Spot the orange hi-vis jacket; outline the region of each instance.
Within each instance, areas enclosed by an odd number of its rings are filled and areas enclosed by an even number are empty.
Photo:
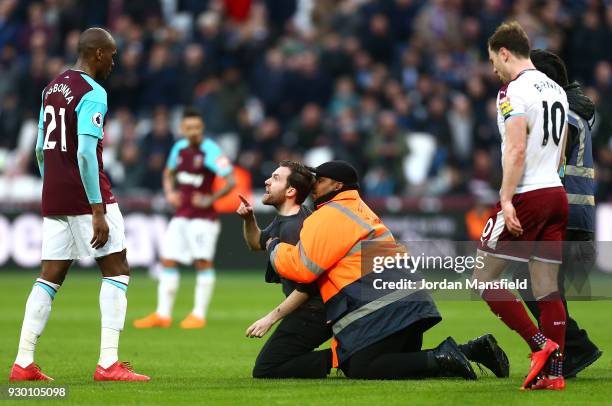
[[[397,246],[392,234],[379,218],[363,201],[356,190],[348,190],[338,194],[329,201],[322,204],[304,222],[300,235],[300,240],[296,246],[280,242],[271,248],[270,261],[276,272],[282,277],[301,283],[311,283],[316,281],[325,304],[328,322],[332,323],[334,338],[332,345],[335,367],[341,366],[352,354],[390,335],[424,319],[427,329],[442,319],[427,292],[420,290],[392,291],[375,289],[373,281],[377,278],[405,279],[411,275],[391,270],[378,274],[367,268],[362,269],[362,245],[369,243],[390,246]]]

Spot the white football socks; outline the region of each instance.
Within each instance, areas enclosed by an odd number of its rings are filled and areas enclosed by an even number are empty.
[[[179,284],[180,274],[176,268],[164,268],[159,276],[158,293],[158,297],[156,313],[163,318],[170,318],[172,314],[172,311],[176,296]]]
[[[24,318],[19,343],[19,348],[15,363],[24,368],[34,362],[34,353],[38,337],[42,334],[45,326],[50,314],[52,302],[57,292],[61,285],[60,285],[38,278],[35,283],[29,296],[26,305]]]
[[[212,295],[216,278],[214,269],[210,268],[202,271],[197,271],[195,292],[194,299],[194,307],[192,313],[197,317],[202,318],[206,318],[208,308]]]
[[[100,356],[98,364],[106,369],[118,361],[118,355],[119,337],[124,325],[127,307],[127,300],[126,293],[129,282],[129,276],[125,275],[111,277],[104,277],[101,287],[99,297],[101,316],[101,339]]]

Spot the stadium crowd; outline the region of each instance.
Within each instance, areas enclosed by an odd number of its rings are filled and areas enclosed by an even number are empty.
[[[38,183],[34,152],[42,88],[75,60],[79,32],[89,26],[108,26],[119,45],[114,71],[103,86],[107,89],[110,109],[105,129],[104,164],[117,192],[125,194],[161,191],[161,172],[178,131],[177,121],[184,106],[195,106],[206,120],[208,135],[216,139],[235,163],[251,172],[253,185],[259,188],[281,159],[297,159],[313,165],[335,158],[350,161],[363,177],[362,184],[365,197],[408,196],[441,196],[455,194],[496,195],[501,177],[495,97],[500,85],[487,59],[486,40],[498,24],[507,19],[516,19],[526,29],[535,48],[546,48],[563,56],[572,78],[581,82],[597,107],[593,136],[599,201],[612,198],[612,57],[606,46],[612,39],[612,2],[592,0],[518,0],[149,0],[0,0],[0,185],[0,199],[19,198],[29,178]],[[20,188],[9,187],[11,179],[20,179]]]

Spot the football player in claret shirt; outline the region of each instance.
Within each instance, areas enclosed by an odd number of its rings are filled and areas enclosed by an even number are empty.
[[[235,185],[232,165],[218,145],[204,134],[205,125],[202,117],[195,109],[185,109],[181,123],[181,131],[185,138],[176,142],[169,156],[163,178],[163,186],[168,202],[177,209],[170,223],[163,241],[161,260],[163,268],[159,279],[157,308],[155,312],[134,322],[135,328],[169,327],[172,322],[172,310],[179,283],[178,264],[193,265],[197,273],[193,310],[180,324],[181,328],[190,329],[203,328],[206,323],[207,308],[210,302],[215,281],[215,273],[213,262],[220,225],[213,203],[230,192]],[[216,175],[225,178],[225,185],[215,192],[211,189]]]
[[[495,72],[504,84],[498,95],[498,127],[501,135],[503,178],[496,212],[489,220],[484,228],[479,249],[484,258],[484,267],[474,270],[473,277],[479,284],[480,293],[491,309],[507,326],[520,335],[532,349],[530,370],[520,389],[545,390],[562,390],[565,386],[562,367],[566,324],[566,315],[558,285],[558,269],[562,259],[563,241],[568,219],[568,198],[558,175],[566,140],[569,109],[567,97],[564,89],[535,67],[530,59],[530,44],[528,36],[517,22],[501,24],[488,41],[489,57]],[[533,292],[540,310],[539,327],[532,322],[523,305],[511,291],[495,284],[506,268],[509,261],[528,263]]]
[[[82,33],[78,46],[78,59],[74,68],[61,73],[43,90],[36,153],[39,168],[43,178],[42,209],[43,220],[42,271],[35,283],[27,301],[17,357],[10,374],[10,381],[51,380],[34,362],[35,347],[49,317],[53,300],[64,280],[74,259],[94,256],[103,276],[99,299],[101,315],[101,345],[99,362],[94,374],[96,380],[149,381],[150,377],[134,373],[129,364],[118,360],[119,335],[123,328],[127,306],[126,293],[129,281],[123,218],[111,190],[109,181],[103,171],[102,152],[103,125],[107,109],[107,93],[96,81],[107,78],[114,65],[113,58],[116,53],[116,43],[107,31],[99,28],[90,28]]]

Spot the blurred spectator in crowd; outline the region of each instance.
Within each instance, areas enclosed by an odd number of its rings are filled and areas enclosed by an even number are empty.
[[[285,94],[284,104],[289,107],[285,112],[287,119],[291,115],[299,113],[304,105],[308,103],[314,103],[320,106],[326,106],[331,95],[331,89],[332,85],[328,74],[321,69],[318,56],[313,51],[305,51],[301,55],[292,57],[293,61],[293,69],[290,70]]]
[[[175,141],[172,133],[170,127],[168,112],[165,107],[161,106],[156,108],[153,117],[153,122],[151,131],[144,137],[140,143],[140,148],[141,160],[145,162],[145,169],[141,186],[152,191],[162,191],[161,183],[163,171],[169,154]]]
[[[133,194],[143,187],[144,175],[147,169],[147,162],[144,158],[143,153],[140,148],[136,132],[132,122],[126,124],[127,128],[124,129],[123,137],[119,146],[119,158],[122,164],[123,173],[121,175],[120,188],[124,194]]]
[[[18,96],[12,93],[4,96],[1,101],[0,110],[0,149],[8,150],[12,150],[16,148],[18,143],[18,137],[21,127],[23,119],[23,115],[21,114]]]
[[[219,103],[219,94],[220,80],[215,76],[211,76],[202,85],[198,87],[198,93],[194,105],[200,112],[205,121],[206,131],[215,134],[223,132],[227,125]]]
[[[406,135],[398,128],[397,119],[394,113],[390,111],[383,111],[379,118],[378,127],[369,138],[369,142],[366,146],[370,169],[381,173],[383,172],[393,180],[393,192],[397,192],[403,183],[402,166],[403,160],[407,153]]]
[[[120,108],[125,107],[134,112],[138,111],[141,105],[141,93],[145,84],[142,77],[141,60],[141,51],[136,47],[132,46],[127,49],[121,54],[119,63],[114,74],[110,76],[108,86],[108,95],[110,100],[109,104],[115,108]]]
[[[380,62],[389,65],[392,60],[394,49],[392,45],[394,42],[389,25],[389,21],[386,15],[380,13],[372,16],[368,22],[361,40],[364,48],[372,57],[376,62]]]
[[[284,64],[284,57],[281,51],[276,48],[272,48],[267,51],[264,60],[256,66],[252,80],[254,87],[254,92],[261,100],[264,105],[266,114],[274,116],[280,115],[284,96],[284,91],[287,79],[287,74]]]
[[[359,101],[358,95],[357,95],[353,81],[348,77],[341,77],[336,81],[335,91],[329,104],[328,112],[334,118],[338,117],[348,110],[353,111],[358,107]]]
[[[17,4],[17,0],[5,0],[0,2],[0,49],[5,49],[5,46],[10,45],[17,45],[17,41],[20,32],[20,28],[17,20],[14,15]]]
[[[241,79],[240,71],[235,67],[230,67],[225,69],[222,75],[222,83],[216,98],[222,116],[223,128],[216,130],[222,132],[233,132],[237,131],[238,114],[240,110],[245,104],[248,93],[248,88]]]
[[[284,144],[297,150],[302,152],[316,146],[326,144],[328,136],[324,127],[322,112],[321,108],[317,105],[313,103],[309,103],[303,108],[299,117],[289,126],[289,130],[284,136]]]
[[[474,146],[474,119],[472,114],[470,101],[464,94],[459,94],[452,98],[452,105],[447,115],[447,119],[452,140],[451,148],[454,152],[455,157],[462,168],[466,168],[471,160]]]
[[[143,88],[141,101],[141,105],[146,109],[152,109],[154,106],[163,105],[167,107],[173,107],[177,102],[177,91],[179,78],[177,69],[173,66],[167,46],[162,44],[156,44],[151,50],[148,64],[143,73]]]
[[[353,110],[345,109],[340,115],[336,126],[332,145],[336,159],[347,161],[352,164],[359,173],[365,174],[368,167],[368,161],[365,155],[364,146],[366,142],[358,127],[358,123],[356,119]]]
[[[181,104],[189,106],[193,104],[196,90],[201,83],[213,73],[212,65],[207,59],[203,49],[201,45],[196,43],[191,43],[186,46],[183,55],[183,60],[179,70],[179,75],[180,79],[178,85],[179,101]]]

